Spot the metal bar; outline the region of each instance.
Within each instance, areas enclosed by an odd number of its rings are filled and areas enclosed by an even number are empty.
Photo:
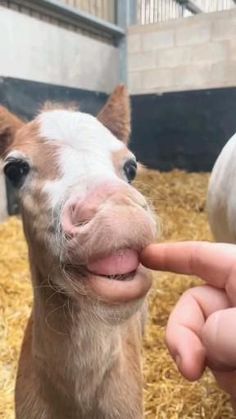
[[[204,10],[198,6],[197,6],[193,0],[176,0],[178,3],[185,7],[191,12],[194,14],[198,14],[204,12]]]
[[[128,11],[127,9],[128,17],[128,25],[133,25],[137,24],[137,16],[138,12],[137,7],[137,0],[128,0],[127,3]],[[118,0],[118,2],[121,1],[123,0]]]
[[[117,22],[120,27],[122,27],[125,33],[127,29],[131,22],[133,23],[134,17],[134,11],[137,17],[136,0],[117,0]],[[118,40],[119,54],[120,75],[120,79],[123,83],[127,84],[127,37],[125,36]]]
[[[125,30],[117,25],[111,23],[74,8],[63,4],[56,0],[11,0],[11,3],[27,7],[29,9],[38,11],[56,18],[61,21],[80,27],[82,23],[82,25],[95,30],[102,32],[115,38],[119,40],[125,36]]]

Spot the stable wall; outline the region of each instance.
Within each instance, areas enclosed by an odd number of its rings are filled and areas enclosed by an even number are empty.
[[[130,27],[128,37],[128,62],[129,84],[132,95],[133,115],[133,128],[131,146],[140,161],[149,167],[160,170],[170,170],[174,168],[178,168],[190,171],[211,171],[217,157],[225,143],[236,131],[236,120],[235,116],[236,100],[236,9],[222,12],[202,14],[187,18],[156,24]]]
[[[128,66],[129,86],[132,94],[170,92],[188,90],[216,88],[236,85],[236,8],[227,11],[201,14],[186,18],[155,24],[133,26],[129,28],[128,37]]]

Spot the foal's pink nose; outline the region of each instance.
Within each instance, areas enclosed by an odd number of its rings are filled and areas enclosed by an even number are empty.
[[[104,183],[93,189],[88,192],[86,196],[82,198],[77,196],[70,199],[66,203],[62,213],[62,225],[64,233],[70,236],[75,235],[78,227],[89,222],[94,216],[101,205],[114,194],[121,189],[120,183]]]

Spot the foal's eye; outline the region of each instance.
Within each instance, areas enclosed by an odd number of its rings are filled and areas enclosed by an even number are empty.
[[[126,161],[123,168],[125,175],[129,183],[131,183],[134,179],[136,175],[137,169],[137,164],[135,160],[133,159],[129,159],[131,160]]]
[[[28,162],[22,159],[13,158],[8,161],[4,167],[4,172],[9,181],[11,182],[14,187],[21,187],[24,182],[26,176],[29,172],[30,168]]]

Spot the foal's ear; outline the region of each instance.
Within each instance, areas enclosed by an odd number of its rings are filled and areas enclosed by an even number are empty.
[[[0,157],[2,157],[10,146],[13,141],[16,131],[24,125],[24,122],[15,115],[2,106],[0,106]]]
[[[131,130],[131,115],[130,100],[127,88],[123,85],[118,85],[100,112],[97,117],[99,121],[111,131],[116,137],[122,141],[127,145],[129,141],[129,138]]]

